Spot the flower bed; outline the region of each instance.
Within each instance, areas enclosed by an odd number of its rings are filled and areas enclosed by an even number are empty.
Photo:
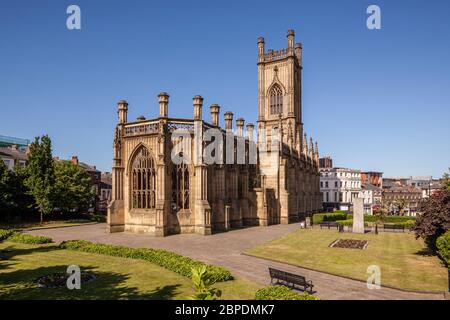
[[[368,242],[367,240],[344,239],[338,239],[331,244],[330,247],[335,248],[340,248],[359,249],[366,249]]]
[[[62,273],[57,273],[51,274],[41,277],[40,278],[36,280],[38,287],[43,288],[57,288],[66,287],[67,285],[67,280],[70,275],[71,274],[64,273],[60,272]],[[86,272],[81,272],[80,279],[81,277],[81,284],[84,284],[94,280],[97,278],[95,274],[90,273]]]

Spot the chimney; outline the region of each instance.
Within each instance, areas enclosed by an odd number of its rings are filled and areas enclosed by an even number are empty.
[[[231,130],[232,128],[233,113],[229,111],[227,113],[226,111],[224,115],[225,123],[225,127],[227,130]]]
[[[158,95],[159,101],[159,116],[163,118],[169,117],[168,116],[168,108],[169,96],[166,92],[162,92]]]
[[[237,118],[236,120],[237,132],[237,136],[242,137],[243,137],[243,129],[245,120],[242,118]]]
[[[194,111],[194,120],[202,120],[202,111],[203,99],[200,95],[196,95],[193,99]]]
[[[219,116],[220,106],[217,104],[213,104],[210,106],[211,118],[211,123],[212,125],[217,127],[219,122]]]
[[[78,165],[79,161],[78,162],[78,157],[76,156],[72,156],[71,159],[72,164],[77,165]]]
[[[253,135],[254,133],[254,127],[253,123],[248,123],[246,127],[247,129],[247,133],[248,139],[249,141],[253,141],[254,137]]]

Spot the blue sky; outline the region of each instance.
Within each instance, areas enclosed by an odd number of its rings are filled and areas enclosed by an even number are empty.
[[[192,96],[199,94],[204,97],[204,118],[209,121],[209,104],[221,104],[221,121],[225,111],[229,110],[249,121],[257,122],[257,90],[256,41],[259,36],[265,36],[266,48],[282,48],[286,46],[286,30],[293,28],[304,49],[303,94],[303,119],[307,133],[319,141],[319,152],[332,155],[335,165],[365,170],[383,171],[387,175],[441,175],[450,165],[450,11],[450,1],[365,1],[361,0],[327,1],[116,1],[53,0],[26,1],[19,0],[0,2],[0,91],[1,107],[0,134],[28,138],[47,133],[52,137],[55,157],[68,158],[75,153],[80,159],[106,171],[111,167],[113,130],[116,123],[116,102],[125,98],[129,103],[129,120],[142,114],[148,118],[158,115],[157,93],[164,90],[170,94],[169,115],[175,117],[192,117]],[[371,3],[381,6],[382,30],[366,29],[366,9]],[[66,29],[66,9],[72,3],[81,7],[81,30]]]

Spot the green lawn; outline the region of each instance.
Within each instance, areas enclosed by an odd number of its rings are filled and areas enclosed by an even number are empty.
[[[366,281],[368,277],[367,270],[368,265],[378,265],[381,269],[381,284],[410,290],[431,291],[448,291],[448,280],[447,270],[437,257],[429,255],[422,240],[416,240],[412,233],[395,233],[389,232],[376,234],[363,234],[339,233],[335,230],[302,229],[260,246],[250,249],[247,253],[253,255],[330,273],[349,277]],[[369,241],[368,247],[364,250],[354,249],[330,248],[329,246],[334,240],[339,239],[364,239]]]
[[[60,249],[55,244],[45,245],[28,245],[6,242],[0,243],[0,299],[188,299],[194,292],[190,279],[145,261],[100,255]],[[73,264],[80,266],[81,270],[95,273],[99,277],[91,282],[82,285],[80,290],[38,288],[34,281],[39,277],[56,272],[65,272],[68,266]],[[215,287],[222,289],[223,293],[223,299],[253,299],[255,291],[263,286],[239,279],[216,284]]]
[[[22,230],[33,229],[54,228],[67,227],[83,225],[88,224],[93,224],[98,223],[90,220],[86,220],[76,219],[78,220],[56,221],[49,221],[41,223],[37,222],[21,223],[0,223],[0,229],[17,229]]]

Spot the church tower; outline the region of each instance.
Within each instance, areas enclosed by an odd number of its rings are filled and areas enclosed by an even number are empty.
[[[266,53],[264,38],[258,38],[258,128],[261,132],[266,132],[268,141],[273,128],[282,131],[282,141],[286,144],[300,152],[302,147],[302,116],[301,93],[302,51],[302,45],[299,43],[295,44],[294,35],[294,30],[289,30],[287,34],[287,48],[278,50],[269,49]]]

